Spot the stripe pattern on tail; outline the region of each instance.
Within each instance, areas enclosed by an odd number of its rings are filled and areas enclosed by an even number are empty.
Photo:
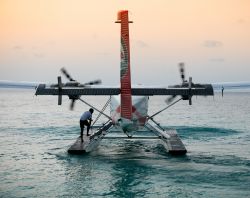
[[[121,91],[121,117],[128,119],[132,119],[132,106],[131,89],[131,85],[130,64],[130,56],[129,35],[129,27],[128,12],[129,11],[125,10],[124,11],[120,11],[118,14],[118,20],[120,21],[121,25],[121,54],[120,71]]]

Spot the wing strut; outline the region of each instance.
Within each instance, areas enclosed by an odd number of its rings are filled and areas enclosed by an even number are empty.
[[[154,117],[167,109],[180,101],[184,99],[182,98],[181,98],[177,100],[171,104],[161,110],[157,112],[151,116],[148,116],[147,119],[150,120],[156,124],[161,130],[165,131],[166,130],[162,127],[161,126],[160,124],[156,122],[153,118]]]
[[[181,98],[179,99],[166,107],[152,115],[153,116],[149,116],[148,119],[154,119],[152,118],[164,111],[178,102],[184,98]]]
[[[110,120],[112,120],[112,118],[103,112],[99,110],[90,104],[83,100],[84,99],[79,98],[78,100],[82,101],[84,103],[95,110],[100,113],[106,117]]]
[[[106,103],[103,107],[101,111],[102,112],[104,112],[107,107],[109,104],[111,100],[111,97],[109,97],[108,101]],[[99,113],[99,114],[93,123],[92,126],[94,126],[94,125],[100,117],[102,114],[103,113]]]

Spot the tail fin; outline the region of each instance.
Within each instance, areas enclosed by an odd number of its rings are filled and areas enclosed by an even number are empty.
[[[129,31],[129,23],[131,23],[128,18],[128,12],[127,10],[123,10],[118,12],[118,15],[116,23],[121,23],[121,46],[120,53],[121,51],[120,69],[120,73],[121,93],[121,117],[128,119],[132,119],[132,106],[131,89],[131,85],[130,64],[130,60]]]

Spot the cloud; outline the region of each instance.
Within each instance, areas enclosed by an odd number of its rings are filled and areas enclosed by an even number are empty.
[[[241,18],[236,21],[238,24],[242,24],[246,23],[246,20],[242,18]]]
[[[42,53],[34,53],[33,55],[37,58],[44,58],[46,56]]]
[[[98,39],[98,35],[95,33],[91,35],[94,40]]]
[[[143,41],[141,40],[137,40],[136,43],[139,47],[144,48],[149,47],[149,45]]]
[[[34,46],[31,47],[32,52],[31,52],[35,58],[44,58],[45,56],[45,54],[44,54],[39,46],[34,45]]]
[[[220,41],[212,40],[206,40],[205,42],[204,40],[203,46],[209,48],[213,48],[222,47],[223,45],[224,44]]]
[[[20,45],[16,45],[11,48],[14,50],[22,50],[23,48],[24,47]]]
[[[209,61],[214,62],[225,62],[225,59],[223,58],[212,58],[210,59],[209,60]]]
[[[49,42],[48,40],[48,45],[53,46],[57,44],[55,40],[50,40]]]

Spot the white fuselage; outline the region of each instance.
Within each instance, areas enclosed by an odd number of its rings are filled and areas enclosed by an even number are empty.
[[[140,126],[144,126],[147,120],[148,110],[148,96],[131,96],[132,98],[132,117],[130,120],[125,118],[121,117],[121,110],[120,95],[116,96],[111,96],[110,108],[110,112],[112,120],[114,124],[120,126],[124,132],[129,132],[138,130]]]

